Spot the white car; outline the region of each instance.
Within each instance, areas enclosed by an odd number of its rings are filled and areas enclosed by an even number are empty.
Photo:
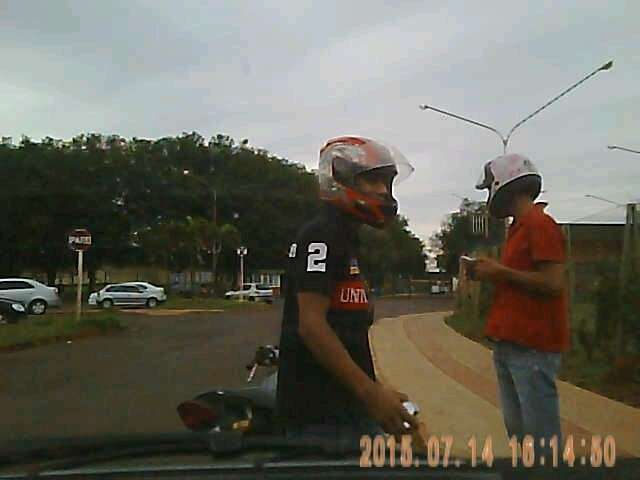
[[[254,283],[244,283],[242,290],[234,291],[229,291],[225,293],[225,299],[247,299],[250,301],[264,301],[267,303],[273,303],[273,290],[270,286]]]
[[[35,280],[23,278],[4,278],[0,280],[0,297],[19,302],[25,305],[30,314],[41,315],[45,313],[48,307],[59,307],[61,303],[57,287],[50,287]]]
[[[431,294],[445,294],[449,293],[449,287],[446,285],[441,285],[437,284],[431,286]]]
[[[160,303],[166,301],[167,297],[164,288],[155,286],[146,282],[126,282],[106,286],[98,292],[91,293],[88,300],[89,305],[98,306],[108,310],[114,306],[145,306],[148,308],[154,308]]]

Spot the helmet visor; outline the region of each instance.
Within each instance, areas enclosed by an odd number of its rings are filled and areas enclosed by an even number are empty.
[[[321,154],[321,172],[323,164],[331,169],[325,173],[332,175],[337,181],[350,186],[354,185],[356,176],[372,171],[386,169],[395,173],[393,183],[397,184],[403,181],[412,173],[414,169],[403,154],[398,149],[370,140],[354,142],[346,142],[328,146]]]
[[[414,168],[403,154],[399,150],[392,146],[389,146],[388,149],[390,153],[393,160],[393,165],[395,166],[397,173],[394,179],[394,185],[397,185],[405,180],[414,172]]]

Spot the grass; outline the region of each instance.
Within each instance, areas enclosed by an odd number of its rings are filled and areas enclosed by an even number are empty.
[[[453,314],[446,318],[446,323],[457,332],[475,341],[479,342],[483,342],[483,328],[484,324],[480,321],[470,318],[471,317],[460,311],[453,312]]]
[[[215,309],[226,310],[241,307],[245,307],[249,305],[257,307],[258,306],[263,307],[267,304],[263,302],[242,302],[234,300],[229,300],[217,298],[197,297],[189,298],[177,296],[170,296],[167,301],[161,304],[159,308],[174,309]]]
[[[579,329],[588,333],[595,332],[595,323],[596,309],[594,305],[589,303],[580,303],[573,306],[571,325],[573,337],[571,349],[562,355],[562,365],[557,378],[602,395],[622,402],[635,407],[640,407],[640,382],[633,381],[633,373],[624,373],[625,379],[620,376],[620,370],[615,367],[610,356],[602,349],[594,348],[590,359],[578,333]],[[469,314],[469,310],[462,307],[446,319],[446,323],[459,333],[475,341],[486,344],[483,334],[484,324],[484,318],[475,319]]]
[[[73,314],[57,315],[30,316],[26,319],[16,324],[4,325],[0,328],[0,350],[14,350],[79,338],[104,334],[109,332],[121,330],[125,328],[117,314],[112,312],[106,313],[86,313],[77,323]]]

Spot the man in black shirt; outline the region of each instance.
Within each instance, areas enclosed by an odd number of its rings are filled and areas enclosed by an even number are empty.
[[[278,388],[278,414],[288,432],[379,433],[404,434],[417,427],[417,422],[403,407],[406,396],[380,384],[375,377],[367,333],[373,321],[373,309],[368,289],[360,274],[358,263],[358,227],[364,223],[383,229],[397,214],[397,203],[392,195],[392,184],[414,171],[400,152],[369,139],[357,137],[341,137],[329,141],[321,151],[318,172],[321,199],[324,203],[322,213],[301,228],[295,240],[290,246],[281,337]]]

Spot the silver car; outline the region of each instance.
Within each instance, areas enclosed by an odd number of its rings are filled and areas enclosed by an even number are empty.
[[[20,302],[27,307],[28,312],[31,314],[40,315],[45,313],[48,307],[59,307],[61,303],[57,287],[50,287],[35,280],[23,278],[4,278],[0,280],[0,297]]]
[[[264,301],[267,303],[273,303],[273,290],[270,286],[256,283],[244,283],[241,290],[235,291],[229,291],[225,293],[225,299],[247,299],[250,301]]]
[[[161,302],[166,301],[166,295],[164,289],[144,282],[129,282],[125,283],[108,285],[101,290],[90,294],[88,304],[100,306],[104,309],[109,309],[115,306],[145,306],[149,308],[154,308]]]

